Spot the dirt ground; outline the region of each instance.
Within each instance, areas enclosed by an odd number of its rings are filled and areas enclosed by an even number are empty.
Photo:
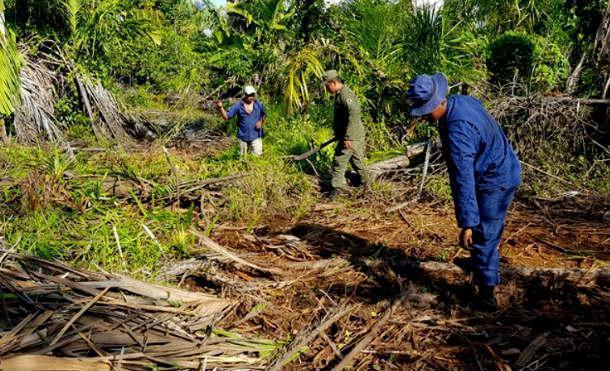
[[[474,312],[468,306],[472,295],[468,275],[449,263],[469,254],[457,246],[458,230],[455,225],[452,206],[432,201],[414,204],[398,212],[384,213],[389,204],[363,196],[346,203],[323,203],[301,220],[273,219],[249,233],[239,226],[221,226],[212,235],[213,239],[256,266],[274,270],[270,273],[206,256],[199,257],[205,264],[174,278],[193,290],[207,291],[238,299],[241,303],[218,326],[246,335],[289,341],[293,345],[309,334],[317,335],[304,342],[287,369],[331,369],[354,350],[353,368],[360,370],[411,369],[547,370],[556,369],[576,370],[609,369],[610,359],[603,353],[610,348],[610,281],[607,274],[593,277],[587,274],[607,269],[610,258],[610,225],[601,212],[548,204],[516,202],[510,213],[501,247],[502,269],[513,273],[507,275],[498,290],[500,310],[494,313]],[[337,307],[347,308],[347,313],[319,332],[315,331],[323,316]],[[529,268],[557,268],[536,273]],[[570,272],[581,272],[574,280]]]

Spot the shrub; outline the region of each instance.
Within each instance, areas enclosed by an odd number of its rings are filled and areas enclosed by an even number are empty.
[[[556,43],[542,36],[514,32],[510,31],[503,34],[491,42],[488,48],[487,66],[492,76],[492,83],[502,85],[511,83],[517,74],[517,83],[525,83],[531,88],[542,91],[552,90],[564,82],[569,72],[569,62],[560,48]]]
[[[535,43],[525,34],[518,33],[510,31],[505,33],[492,41],[488,48],[488,57],[486,62],[488,69],[492,76],[492,83],[503,85],[512,82],[517,73],[521,79],[530,75],[534,67],[535,55]]]

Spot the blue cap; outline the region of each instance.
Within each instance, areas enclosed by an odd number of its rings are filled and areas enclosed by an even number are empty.
[[[410,87],[407,92],[407,96],[412,102],[412,108],[410,112],[412,116],[423,116],[429,114],[435,110],[446,97],[448,90],[448,83],[444,73],[437,73],[431,76],[429,75],[419,75],[412,79],[410,83]]]

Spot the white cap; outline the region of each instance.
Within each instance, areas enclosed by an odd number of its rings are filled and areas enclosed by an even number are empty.
[[[244,92],[247,96],[248,95],[256,94],[256,91],[254,87],[250,85],[246,85],[244,88]]]

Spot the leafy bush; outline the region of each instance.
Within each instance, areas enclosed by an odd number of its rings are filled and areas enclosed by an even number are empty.
[[[531,88],[542,91],[547,91],[560,86],[565,80],[569,72],[569,62],[559,46],[547,38],[539,35],[532,35],[510,31],[505,33],[492,41],[489,45],[488,50],[487,66],[492,76],[492,82],[501,85],[510,83],[517,77],[516,83],[525,83]]]
[[[536,46],[535,53],[535,65],[532,78],[532,83],[534,88],[541,91],[546,91],[560,88],[564,83],[570,72],[570,68],[568,59],[559,46],[548,39],[541,36],[535,35],[533,37]]]
[[[535,44],[528,35],[511,31],[505,33],[492,41],[489,45],[488,50],[487,67],[492,76],[492,82],[501,85],[507,84],[513,81],[516,75],[521,80],[528,78],[532,73],[534,67],[535,55]]]

